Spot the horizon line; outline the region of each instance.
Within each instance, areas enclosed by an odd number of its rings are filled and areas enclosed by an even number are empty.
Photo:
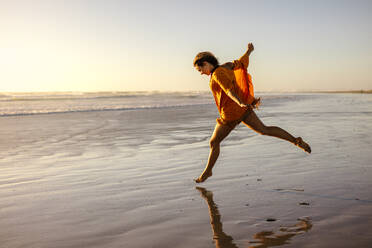
[[[115,90],[111,91],[105,91],[0,91],[0,94],[13,94],[32,93],[36,94],[41,93],[52,93],[59,94],[68,93],[72,94],[97,93],[204,93],[211,92],[208,90],[182,90],[178,91],[172,90],[130,90],[126,91],[124,90],[120,91]],[[363,93],[370,94],[372,93],[372,89],[364,90],[366,89],[355,89],[351,90],[269,90],[255,91],[255,93]]]

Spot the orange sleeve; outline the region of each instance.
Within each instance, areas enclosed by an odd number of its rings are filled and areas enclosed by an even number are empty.
[[[216,81],[226,94],[228,94],[228,92],[234,88],[233,79],[229,77],[223,69],[218,69],[214,72],[213,77],[215,81]]]
[[[238,60],[234,60],[234,68],[236,69],[241,68],[245,68],[246,70],[249,64],[249,58],[248,51]]]

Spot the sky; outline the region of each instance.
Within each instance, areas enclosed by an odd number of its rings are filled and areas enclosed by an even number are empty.
[[[193,67],[192,62],[197,52],[212,51],[221,63],[237,59],[246,51],[248,42],[254,43],[255,49],[250,58],[249,72],[252,76],[256,91],[348,90],[372,89],[371,71],[372,67],[372,1],[314,0],[266,0],[216,1],[140,0],[105,1],[87,0],[27,0],[2,0],[0,6],[0,92],[91,91],[209,91],[209,77],[200,75]]]

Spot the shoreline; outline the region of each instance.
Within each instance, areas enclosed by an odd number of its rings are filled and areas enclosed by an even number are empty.
[[[372,94],[372,90],[350,90],[348,91],[312,91],[296,92],[297,93],[321,93],[338,94],[348,94],[346,93],[353,94]]]

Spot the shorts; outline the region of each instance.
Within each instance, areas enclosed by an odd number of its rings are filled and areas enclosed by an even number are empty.
[[[216,121],[218,124],[223,125],[229,126],[230,128],[234,128],[247,117],[250,115],[253,110],[254,109],[248,108],[242,115],[239,119],[235,120],[228,121],[221,118],[217,118]]]

